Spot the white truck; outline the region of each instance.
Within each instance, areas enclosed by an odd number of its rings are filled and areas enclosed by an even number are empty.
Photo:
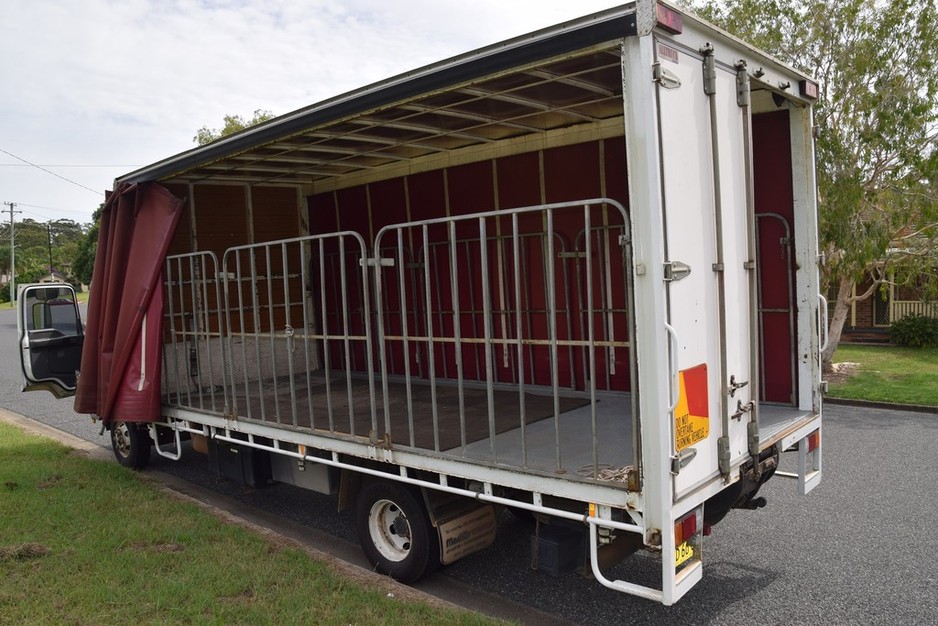
[[[809,78],[669,4],[641,0],[449,59],[299,110],[119,177],[104,209],[86,329],[67,285],[31,285],[21,290],[19,320],[25,387],[76,395],[76,410],[103,420],[120,463],[142,469],[154,451],[173,460],[194,451],[208,454],[212,471],[258,486],[277,480],[338,496],[340,507],[354,507],[363,549],[378,570],[408,582],[491,544],[500,506],[534,517],[544,569],[562,571],[579,558],[603,586],[671,605],[703,576],[702,537],[732,509],[765,506],[758,489],[769,477],[785,475],[805,494],[821,481],[820,353],[824,304],[819,292],[812,110],[818,86]],[[660,560],[660,584],[651,587],[603,575],[610,564],[640,549]],[[796,472],[777,472],[780,453],[796,456]]]

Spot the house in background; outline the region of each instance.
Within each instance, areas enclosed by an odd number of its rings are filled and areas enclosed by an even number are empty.
[[[877,289],[871,297],[863,301],[853,303],[843,330],[843,341],[852,342],[889,343],[889,328],[892,323],[910,315],[923,315],[938,318],[938,300],[930,300],[926,298],[924,289],[919,285],[894,284],[894,282]],[[855,287],[854,294],[861,294],[867,290],[872,283],[871,279]]]
[[[66,274],[52,267],[52,271],[41,278],[39,282],[42,283],[60,283],[69,282]]]

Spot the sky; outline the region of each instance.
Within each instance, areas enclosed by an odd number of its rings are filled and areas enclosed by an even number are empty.
[[[1,0],[0,5],[0,203],[16,203],[16,221],[68,219],[87,224],[116,177],[194,147],[193,137],[201,127],[221,128],[224,115],[239,115],[249,120],[259,108],[280,115],[388,77],[515,36],[623,3],[619,0],[340,0]],[[0,223],[9,223],[9,205],[1,204]]]

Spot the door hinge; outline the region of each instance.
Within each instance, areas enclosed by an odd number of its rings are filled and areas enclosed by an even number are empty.
[[[685,448],[671,458],[671,471],[672,475],[678,475],[683,467],[687,466],[696,456],[697,452],[695,448]]]
[[[680,78],[675,74],[662,66],[659,61],[653,65],[653,81],[655,82],[665,89],[675,89],[681,86]]]
[[[747,64],[745,60],[740,60],[735,65],[737,72],[736,76],[737,96],[737,103],[739,107],[749,107],[751,103],[750,92],[750,80],[747,68]]]
[[[691,272],[691,268],[688,264],[678,261],[671,261],[664,264],[664,280],[670,282],[678,281],[688,276]]]
[[[760,443],[759,425],[756,421],[749,422],[747,430],[748,434],[748,445],[750,456],[757,457],[759,453]]]
[[[715,65],[714,47],[709,42],[700,48],[700,52],[703,56],[703,85],[705,95],[712,95],[716,94],[716,89],[717,77]]]
[[[730,444],[728,436],[723,436],[718,439],[718,465],[720,473],[724,476],[728,476],[730,472],[730,462],[731,458],[730,451]]]

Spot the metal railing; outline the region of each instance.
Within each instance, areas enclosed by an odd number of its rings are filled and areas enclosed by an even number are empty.
[[[220,273],[210,252],[167,259],[167,331],[164,370],[164,401],[181,406],[355,439],[452,458],[597,479],[636,464],[637,421],[634,398],[634,356],[629,225],[626,210],[613,200],[597,199],[410,222],[381,228],[370,254],[363,237],[349,231],[234,247],[225,252]]]
[[[890,322],[897,321],[907,316],[916,315],[932,317],[938,318],[938,302],[910,301],[906,301],[892,300],[890,310]]]

